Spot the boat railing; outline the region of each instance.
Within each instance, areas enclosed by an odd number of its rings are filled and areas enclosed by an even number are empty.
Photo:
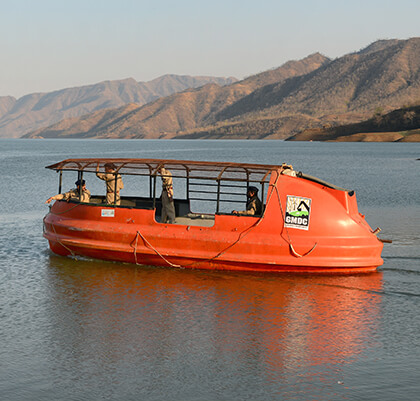
[[[47,167],[59,172],[59,193],[61,193],[63,171],[70,171],[77,172],[78,179],[83,179],[86,174],[94,174],[97,170],[102,171],[106,163],[112,161],[116,167],[114,174],[124,177],[136,176],[147,178],[148,197],[128,197],[123,195],[127,187],[121,193],[121,205],[110,204],[109,206],[118,207],[129,207],[149,209],[156,209],[156,214],[159,214],[160,203],[159,199],[161,194],[159,169],[162,165],[171,172],[173,177],[175,193],[175,205],[179,205],[181,213],[218,214],[231,213],[233,209],[245,207],[246,203],[246,190],[249,185],[258,186],[260,199],[264,202],[269,180],[272,172],[282,168],[279,166],[214,162],[200,162],[168,160],[134,159],[69,159]],[[92,203],[104,205],[104,197],[92,196]],[[178,197],[184,190],[185,196]]]

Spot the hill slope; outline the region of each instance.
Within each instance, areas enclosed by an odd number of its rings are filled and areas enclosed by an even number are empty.
[[[385,110],[391,110],[420,99],[420,38],[415,38],[404,41],[389,41],[388,46],[386,41],[370,45],[367,49],[339,58],[309,74],[290,79],[285,82],[268,85],[255,91],[224,110],[218,114],[217,119],[229,119],[256,114],[267,116],[296,113],[308,114],[315,117],[327,114],[340,114],[352,112],[365,112],[372,113],[376,108],[381,107]]]
[[[178,133],[205,125],[217,123],[215,117],[217,113],[262,86],[276,82],[282,82],[291,77],[305,74],[318,68],[331,60],[319,54],[314,54],[299,61],[291,61],[278,68],[255,75],[248,78],[223,87],[216,84],[209,84],[197,89],[192,89],[163,98],[159,99],[136,110],[128,109],[126,118],[116,118],[115,121],[109,120],[107,124],[100,127],[96,125],[97,116],[93,114],[90,126],[88,115],[81,120],[63,121],[53,126],[33,132],[29,136],[40,136],[45,137],[69,135],[73,137],[95,137],[108,138],[112,137],[135,138],[149,138],[172,137]]]
[[[337,59],[308,74],[292,78],[282,82],[265,86],[256,90],[218,113],[215,118],[219,124],[198,130],[185,133],[184,138],[195,137],[209,138],[226,136],[243,137],[277,138],[283,139],[307,129],[321,129],[325,126],[334,126],[364,121],[379,111],[383,113],[410,104],[416,104],[420,99],[420,38],[413,38],[405,41],[393,40],[376,42],[358,52]]]
[[[326,128],[306,130],[287,139],[291,141],[306,141],[310,140],[319,141],[358,141],[411,142],[416,142],[420,141],[420,105],[398,109],[386,114],[377,114],[372,118],[360,123]]]
[[[88,113],[103,109],[119,107],[130,103],[145,104],[164,96],[190,88],[198,87],[212,82],[222,85],[229,84],[237,80],[233,78],[201,77],[166,75],[148,82],[137,82],[131,78],[123,80],[107,81],[92,85],[64,89],[48,93],[38,93],[30,94],[18,99],[8,96],[0,97],[0,137],[19,137],[38,128],[45,127],[67,118],[79,117]]]

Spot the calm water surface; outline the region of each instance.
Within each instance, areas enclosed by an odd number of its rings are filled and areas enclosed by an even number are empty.
[[[276,141],[158,141],[0,140],[0,165],[2,177],[0,202],[0,400],[126,400],[419,400],[420,388],[419,362],[420,358],[420,160],[420,144],[379,144],[291,143]],[[58,190],[58,175],[43,167],[66,158],[94,156],[185,159],[269,163],[290,162],[296,169],[356,191],[360,210],[373,228],[382,227],[382,237],[393,240],[383,250],[384,265],[375,274],[342,276],[263,274],[193,271],[64,258],[51,254],[42,235],[42,219],[48,209],[44,201]],[[103,183],[90,180],[87,186],[95,193],[103,193]],[[74,182],[72,177],[65,185],[71,187]],[[130,195],[130,186],[126,184],[125,194]]]

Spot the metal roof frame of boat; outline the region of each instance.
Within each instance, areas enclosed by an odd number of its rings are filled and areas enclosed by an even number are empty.
[[[88,158],[84,159],[67,159],[46,167],[57,171],[65,171],[96,172],[97,166],[103,171],[106,162],[115,164],[115,173],[131,175],[137,175],[154,176],[158,174],[158,168],[163,167],[170,170],[173,177],[224,180],[247,181],[257,181],[262,182],[266,181],[271,172],[283,169],[283,165],[273,165],[242,163],[181,160],[161,159],[141,159],[119,158]]]

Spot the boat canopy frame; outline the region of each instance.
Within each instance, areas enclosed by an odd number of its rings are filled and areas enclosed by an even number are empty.
[[[245,188],[254,184],[261,184],[261,194],[264,194],[264,187],[268,184],[273,171],[282,170],[285,165],[273,165],[225,162],[194,161],[163,159],[139,159],[117,158],[80,158],[76,159],[68,159],[45,167],[60,172],[59,187],[59,194],[62,189],[62,171],[76,171],[79,179],[83,179],[83,173],[96,173],[98,166],[100,171],[104,171],[105,163],[113,163],[115,167],[114,174],[145,176],[149,176],[149,195],[153,200],[155,208],[156,190],[156,180],[161,167],[170,170],[173,178],[181,178],[186,180],[186,198],[190,200],[216,202],[216,214],[220,212],[220,202],[227,202],[243,203],[243,201],[222,199],[222,195],[240,195],[236,192],[226,192],[226,188]],[[200,184],[193,182],[196,180],[205,181],[208,187],[215,190],[204,191],[199,188]],[[216,195],[216,199],[201,197],[210,195]]]

